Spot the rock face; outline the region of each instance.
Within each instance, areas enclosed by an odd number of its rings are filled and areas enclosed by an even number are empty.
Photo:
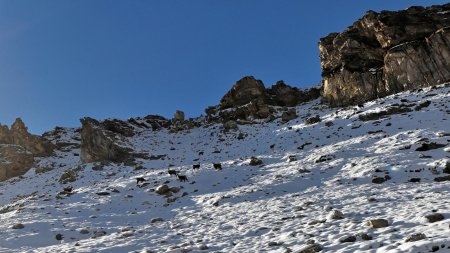
[[[313,88],[305,90],[300,90],[297,88],[286,85],[283,81],[279,81],[270,88],[266,88],[261,80],[257,80],[252,76],[246,76],[238,81],[222,98],[219,105],[215,107],[210,107],[205,110],[210,119],[212,114],[218,114],[222,122],[241,120],[264,119],[269,118],[275,111],[274,106],[287,106],[292,107],[305,102],[318,98],[320,95],[320,88]]]
[[[99,121],[91,118],[84,118],[80,120],[82,124],[81,137],[81,160],[86,163],[98,161],[125,162],[133,157],[129,149],[118,145],[121,141],[120,134],[118,134],[106,129]]]
[[[331,105],[341,106],[361,103],[379,97],[410,89],[438,84],[450,81],[450,27],[450,4],[439,6],[425,7],[411,7],[406,10],[396,12],[386,11],[379,13],[370,11],[346,30],[340,33],[333,33],[321,39],[319,43],[323,82],[323,96]]]
[[[24,174],[30,169],[34,162],[34,158],[32,153],[28,151],[24,148],[18,145],[4,144],[0,144],[0,181],[3,181],[13,177],[19,176]]]
[[[29,133],[25,125],[21,119],[17,118],[10,128],[4,125],[0,125],[0,181],[7,180],[7,179],[25,174],[33,165],[35,156],[48,156],[52,154],[55,147],[52,143],[40,136],[33,135]]]
[[[13,124],[10,129],[5,125],[0,125],[0,144],[12,144],[21,146],[32,153],[35,156],[48,156],[52,154],[55,147],[52,143],[39,136],[33,135],[28,132],[27,128],[21,119],[17,118]]]

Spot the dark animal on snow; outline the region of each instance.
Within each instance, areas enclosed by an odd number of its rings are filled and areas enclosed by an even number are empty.
[[[177,176],[178,175],[178,171],[176,170],[174,170],[168,169],[168,173],[171,177],[173,175]]]
[[[187,176],[183,175],[179,175],[179,173],[177,176],[179,181],[182,182],[188,181],[188,180]]]
[[[145,183],[143,182],[148,181],[146,179],[142,177],[138,177],[137,179],[136,177],[137,184],[141,183]]]
[[[73,188],[72,186],[68,187],[63,188],[63,191],[67,193],[68,193],[72,192]]]
[[[213,163],[213,168],[217,170],[221,170],[222,168],[221,164],[219,163]]]
[[[193,170],[198,169],[200,169],[200,164],[194,164],[193,166]]]

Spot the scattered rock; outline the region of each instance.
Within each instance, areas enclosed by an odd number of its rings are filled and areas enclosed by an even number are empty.
[[[333,155],[324,155],[320,156],[317,160],[316,158],[315,163],[319,163],[331,160],[335,158],[335,156]]]
[[[323,250],[323,246],[319,244],[315,243],[313,244],[306,245],[301,248],[300,249],[295,251],[295,253],[312,253],[319,252]]]
[[[408,236],[405,241],[406,242],[413,242],[425,239],[427,238],[425,234],[421,233],[416,233],[418,234],[413,234]]]
[[[57,235],[56,233],[55,239],[61,241],[59,240],[63,240],[64,236],[63,235],[58,233]]]
[[[428,222],[432,223],[443,220],[445,219],[444,215],[443,215],[439,213],[434,213],[426,215],[425,214],[425,218]]]
[[[224,123],[223,122],[223,127],[225,132],[235,131],[239,130],[239,128],[236,121],[232,120],[229,120]]]
[[[290,109],[290,110],[283,112],[281,116],[281,120],[284,124],[285,123],[298,117],[298,116],[295,109]]]
[[[160,194],[160,195],[167,194],[170,190],[169,186],[168,186],[164,184],[159,186],[155,189],[155,193]]]
[[[249,165],[252,166],[258,166],[263,164],[263,161],[262,160],[255,157],[251,157],[251,159]]]
[[[94,238],[93,239],[101,237],[106,235],[108,233],[105,231],[102,230],[98,231],[94,231],[92,237],[90,238]]]
[[[83,228],[81,229],[80,229],[79,233],[82,234],[89,234],[90,232],[87,228]]]
[[[383,177],[376,177],[372,179],[372,183],[379,184],[381,184],[385,182],[386,180],[387,182],[387,179]]]
[[[305,120],[305,124],[308,125],[309,125],[321,122],[320,116],[319,115],[315,115],[317,116],[311,117]]]
[[[389,226],[389,222],[385,219],[372,219],[374,220],[369,220],[367,224],[368,224],[369,227],[377,229],[375,228],[381,228]]]
[[[349,236],[345,236],[340,238],[339,241],[340,243],[355,242],[357,238],[356,237],[356,236],[351,235]]]
[[[164,221],[164,219],[159,217],[151,219],[150,223],[155,223]]]
[[[61,176],[59,180],[60,183],[65,184],[71,182],[75,182],[77,179],[77,173],[72,169],[64,171],[64,172]]]
[[[364,234],[361,234],[361,239],[364,240],[371,240],[374,238],[366,233],[362,233]]]
[[[344,218],[344,214],[340,211],[335,209],[333,210],[332,210],[328,213],[327,218],[328,220],[335,219],[342,219]]]
[[[448,145],[444,144],[442,144],[436,143],[432,142],[434,143],[424,143],[419,147],[415,150],[418,151],[427,151],[435,149],[442,148]]]
[[[23,229],[25,227],[22,223],[18,223],[14,225],[10,228],[15,229]]]

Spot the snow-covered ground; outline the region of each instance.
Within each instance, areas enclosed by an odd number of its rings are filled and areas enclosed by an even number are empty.
[[[434,178],[449,176],[443,172],[450,156],[450,86],[441,86],[436,89],[427,88],[419,92],[406,92],[367,103],[363,107],[329,108],[315,100],[297,107],[298,118],[282,125],[279,120],[253,125],[239,125],[239,132],[223,133],[220,124],[178,132],[142,130],[128,140],[136,151],[154,155],[168,155],[159,160],[139,160],[143,168],[138,169],[120,164],[80,164],[79,133],[73,129],[63,129],[59,141],[69,143],[54,156],[40,160],[40,166],[50,170],[44,173],[36,173],[34,168],[24,176],[0,183],[0,252],[315,252],[301,250],[315,246],[325,252],[450,252],[450,181],[434,182]],[[404,104],[413,111],[388,116],[373,120],[362,121],[359,117]],[[69,168],[78,176],[75,182],[61,184],[57,181]],[[156,194],[155,189],[163,184],[180,189],[169,196]],[[366,222],[374,219],[387,219],[389,226],[380,228],[370,228]],[[180,182],[166,172],[169,167],[188,177],[189,182]],[[303,120],[319,114],[322,122],[306,126]],[[439,147],[428,151],[415,151],[427,143],[443,144]],[[431,223],[424,217],[433,213],[443,215],[444,219]],[[426,236],[420,240],[406,243],[408,236],[422,233]],[[262,159],[263,165],[249,166],[251,156]],[[145,177],[147,184],[142,187],[136,185],[136,177]],[[73,186],[73,194],[61,194],[63,187]],[[222,163],[223,170],[214,170],[211,163]],[[191,165],[201,163],[201,168],[194,171]],[[23,229],[12,229],[18,223],[25,225]],[[420,104],[425,107],[417,111],[413,108]],[[344,216],[333,220],[332,213]],[[243,132],[244,140],[237,137]]]

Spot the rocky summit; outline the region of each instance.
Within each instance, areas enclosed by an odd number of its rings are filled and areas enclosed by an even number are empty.
[[[450,3],[442,6],[422,7],[412,7],[402,11],[383,11],[379,13],[371,11],[367,12],[363,17],[341,33],[333,33],[321,39],[319,43],[323,82],[323,95],[325,100],[335,106],[353,105],[391,94],[406,90],[435,85],[450,81]]]

